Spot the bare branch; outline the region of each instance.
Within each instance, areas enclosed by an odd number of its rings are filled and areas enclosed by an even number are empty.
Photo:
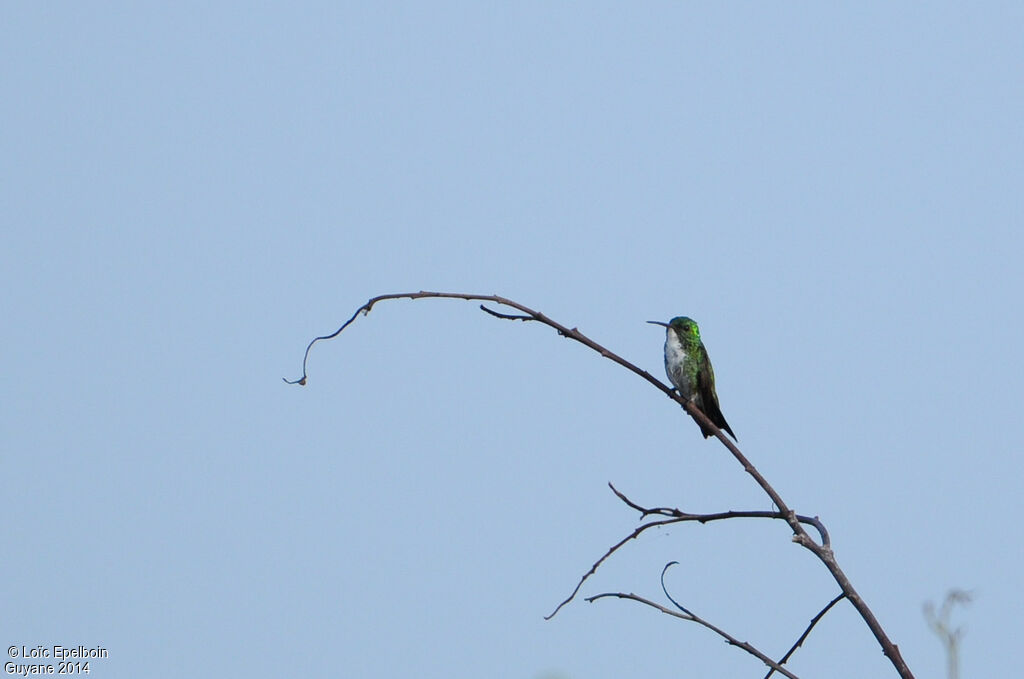
[[[778,493],[725,434],[694,404],[648,373],[592,340],[575,328],[569,328],[532,309],[512,300],[496,295],[422,291],[382,295],[372,298],[355,312],[344,324],[331,334],[315,338],[308,344],[304,355],[302,376],[295,380],[284,379],[285,383],[305,385],[307,381],[307,364],[310,350],[316,342],[335,338],[350,325],[361,313],[368,314],[375,304],[383,300],[437,298],[472,300],[498,304],[520,311],[523,315],[504,314],[483,307],[484,312],[506,320],[532,320],[549,326],[565,337],[577,341],[642,378],[676,402],[707,431],[712,431],[733,456],[769,497],[793,532],[793,541],[805,547],[817,556],[830,572],[846,597],[860,614],[902,679],[913,679],[913,675],[903,659],[897,646],[890,640],[871,610],[857,592],[836,561],[827,539],[827,533],[822,533],[822,544],[815,543],[803,527],[801,518],[786,504]],[[601,560],[591,569],[596,570]],[[819,524],[809,522],[817,528]],[[635,534],[642,532],[642,526]]]
[[[765,654],[747,642],[740,641],[709,622],[691,613],[682,613],[673,610],[635,594],[619,592],[609,592],[588,597],[584,600],[591,603],[605,598],[615,598],[632,600],[651,607],[665,614],[684,620],[694,622],[714,632],[725,639],[727,643],[743,650],[756,657],[766,665],[774,669],[790,679],[800,679],[796,675],[779,665]]]
[[[809,625],[795,643],[789,650],[780,660],[778,664],[781,665],[785,664],[797,649],[801,646],[820,619],[836,604],[841,600],[845,598],[845,594],[841,593],[825,605],[821,611],[812,618]],[[769,679],[776,670],[772,667],[763,679]]]
[[[678,519],[669,519],[665,520],[649,522],[640,526],[627,536],[613,546],[591,566],[587,573],[583,575],[570,595],[557,606],[549,615],[545,616],[545,620],[550,620],[566,605],[571,602],[589,577],[596,573],[601,564],[609,558],[624,545],[631,540],[636,538],[645,531],[650,528],[675,523],[679,521]]]
[[[641,520],[652,515],[664,516],[668,518],[643,524],[604,553],[581,578],[570,595],[558,605],[554,611],[544,619],[550,619],[575,598],[582,586],[598,569],[602,564],[629,541],[635,539],[649,528],[687,522],[697,522],[703,524],[716,521],[741,518],[753,518],[787,520],[788,516],[780,512],[775,512],[755,510],[751,511],[731,511],[703,514],[696,514],[684,512],[678,509],[664,507],[646,508],[634,502],[610,483],[608,485],[618,498],[628,506],[641,513]],[[816,526],[827,546],[829,540],[828,533],[823,524],[818,518],[801,515],[796,515],[798,521]]]
[[[401,293],[382,295],[372,298],[365,304],[354,312],[350,318],[331,334],[317,337],[310,341],[305,350],[302,368],[302,375],[299,379],[293,380],[283,379],[286,383],[291,384],[305,385],[307,381],[307,365],[310,351],[315,343],[320,341],[333,339],[342,333],[360,314],[367,315],[378,302],[386,300],[397,299],[447,298],[452,299],[477,300],[489,301],[514,307],[524,311],[532,317],[536,314],[518,304],[494,295],[478,295],[455,293],[421,291],[414,293]]]
[[[493,316],[507,320],[532,320],[553,328],[561,335],[581,343],[641,377],[682,405],[691,415],[695,412],[707,419],[697,408],[680,397],[669,387],[648,373],[629,362],[587,337],[576,328],[571,329],[549,318],[542,313],[512,300],[496,295],[420,291],[411,293],[399,293],[376,296],[370,299],[333,333],[315,338],[308,344],[304,355],[302,376],[294,381],[283,378],[286,383],[305,385],[308,378],[307,369],[308,357],[313,345],[320,341],[333,339],[353,323],[360,313],[367,315],[378,302],[396,299],[423,299],[428,298],[457,299],[496,303],[520,311],[523,315],[506,314],[494,311],[481,305],[481,309]]]
[[[642,519],[650,515],[658,515],[672,517],[681,521],[696,521],[704,524],[712,521],[736,518],[764,518],[788,520],[789,516],[778,511],[731,511],[705,514],[694,514],[682,511],[676,508],[660,507],[646,508],[631,500],[609,483],[610,487],[617,497],[630,507],[640,512]],[[822,545],[826,547],[830,546],[830,539],[827,529],[818,517],[795,514],[796,519],[801,523],[814,526],[818,531],[822,540]]]

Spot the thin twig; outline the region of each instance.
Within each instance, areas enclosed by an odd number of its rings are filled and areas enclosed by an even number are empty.
[[[550,615],[544,616],[547,621],[553,618],[562,608],[573,600],[584,584],[589,577],[595,574],[600,565],[614,554],[620,548],[631,540],[635,539],[647,529],[659,526],[676,523],[680,520],[672,518],[660,521],[655,521],[644,524],[635,529],[632,533],[621,540],[613,546],[591,566],[591,568],[581,578],[574,589],[567,598],[557,605]]]
[[[716,521],[743,518],[787,520],[788,516],[780,512],[775,512],[758,510],[744,511],[730,511],[702,514],[694,514],[667,507],[645,508],[636,503],[609,483],[609,486],[618,498],[628,506],[641,513],[641,519],[654,515],[663,516],[668,518],[643,524],[606,551],[580,579],[572,592],[544,619],[550,619],[575,598],[583,585],[609,557],[631,540],[635,539],[649,528],[687,522],[697,522],[703,524]],[[823,524],[817,517],[796,515],[798,521],[815,526],[819,531],[827,545],[829,540],[828,533]]]
[[[811,619],[810,623],[795,643],[779,661],[778,665],[784,665],[798,648],[801,646],[815,626],[831,608],[841,600],[845,598],[845,594],[841,593],[823,607],[821,611]],[[774,667],[769,670],[764,679],[769,679],[776,670]]]
[[[677,612],[650,600],[632,593],[614,592],[608,592],[588,597],[584,600],[591,603],[604,598],[615,598],[632,600],[644,604],[671,616],[696,623],[714,632],[725,639],[728,644],[739,648],[758,658],[766,665],[774,669],[790,679],[799,679],[796,675],[780,666],[768,656],[747,642],[740,641],[714,625],[696,615]]]
[[[308,378],[307,367],[310,351],[317,342],[335,338],[357,319],[360,314],[367,315],[377,303],[384,300],[438,298],[491,302],[512,308],[522,312],[523,316],[504,314],[482,307],[484,311],[495,317],[511,320],[532,320],[548,326],[556,330],[560,335],[581,343],[639,376],[678,402],[691,414],[699,412],[706,422],[710,422],[695,406],[679,396],[669,387],[650,374],[602,346],[574,328],[569,328],[549,318],[542,313],[512,300],[496,295],[421,291],[413,293],[401,293],[382,295],[370,299],[333,333],[315,338],[309,342],[306,348],[302,365],[302,376],[294,380],[282,379],[289,384],[305,385]]]
[[[642,519],[650,515],[658,515],[672,517],[686,521],[697,521],[701,523],[725,519],[738,518],[757,518],[788,519],[788,516],[778,511],[732,511],[704,514],[694,514],[682,511],[676,508],[660,507],[646,508],[631,500],[610,483],[608,485],[617,497],[630,507],[640,512]],[[796,519],[801,523],[813,526],[817,529],[821,537],[823,546],[830,547],[830,537],[826,528],[819,517],[796,514]]]
[[[536,320],[532,316],[526,315],[504,314],[491,309],[480,303],[479,308],[483,311],[495,317],[506,320],[516,320],[527,321]]]

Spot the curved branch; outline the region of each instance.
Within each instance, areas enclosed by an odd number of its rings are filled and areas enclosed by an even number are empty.
[[[580,579],[574,589],[545,619],[551,619],[566,605],[572,601],[585,583],[598,569],[602,564],[629,541],[635,539],[649,528],[687,522],[697,522],[702,524],[722,520],[741,518],[759,518],[781,520],[789,519],[781,512],[759,511],[732,511],[702,514],[687,513],[677,509],[664,507],[646,508],[634,502],[609,483],[608,485],[618,498],[628,506],[640,512],[642,520],[651,515],[663,516],[668,518],[643,524],[638,527],[631,533],[607,550]],[[796,515],[798,521],[814,526],[820,531],[824,545],[830,544],[829,534],[823,523],[816,517]]]
[[[692,618],[695,621],[699,621],[698,617],[685,607],[669,594],[665,581],[665,576],[669,568],[679,563],[676,561],[672,561],[665,565],[661,574],[660,581],[663,592],[668,599],[681,611]],[[777,671],[786,673],[786,675],[792,677],[793,675],[784,670],[781,666],[786,660],[784,659],[778,663],[770,662],[765,663],[770,665],[769,675]],[[824,612],[818,616],[823,615]]]
[[[776,671],[791,679],[800,679],[796,675],[781,666],[765,654],[747,642],[740,641],[723,630],[703,619],[691,613],[681,613],[673,610],[635,594],[619,592],[608,592],[588,597],[584,600],[591,603],[606,598],[615,598],[632,600],[644,604],[671,616],[696,623],[714,632],[725,639],[730,645],[740,648],[751,654]]]
[[[360,313],[368,314],[375,304],[383,300],[437,298],[472,300],[500,304],[520,311],[524,316],[502,314],[483,307],[484,311],[494,316],[508,320],[535,321],[549,326],[565,337],[577,341],[642,378],[676,402],[707,431],[712,431],[733,456],[769,497],[793,531],[793,540],[815,554],[831,573],[845,595],[857,610],[902,678],[913,679],[913,675],[903,659],[897,646],[888,637],[873,613],[857,592],[837,563],[830,547],[825,544],[818,544],[808,535],[796,514],[738,448],[698,407],[648,373],[597,343],[574,328],[569,328],[532,309],[512,300],[496,295],[419,291],[420,292],[388,294],[374,297],[354,312],[352,316],[333,333],[315,338],[307,345],[304,356],[302,377],[295,380],[284,379],[285,383],[305,385],[307,381],[307,364],[310,351],[316,342],[335,338],[355,321]]]
[[[602,346],[574,328],[569,328],[549,318],[542,313],[512,300],[496,295],[420,291],[412,293],[399,293],[383,295],[371,298],[333,333],[315,338],[309,342],[304,353],[302,377],[294,380],[282,379],[289,384],[305,385],[308,379],[307,366],[310,351],[316,342],[333,339],[338,336],[362,314],[367,315],[378,302],[396,299],[414,299],[436,298],[491,302],[519,310],[524,315],[509,315],[494,311],[481,305],[481,309],[492,316],[508,320],[536,321],[555,329],[560,335],[581,343],[641,377],[685,407],[688,403],[667,386],[651,375]],[[703,416],[696,407],[689,404],[688,412],[696,412]]]
[[[654,521],[640,526],[627,536],[613,546],[591,566],[591,568],[581,578],[574,589],[567,598],[557,605],[555,609],[549,615],[545,616],[545,620],[549,620],[555,616],[562,608],[573,600],[584,584],[589,577],[595,574],[600,565],[609,558],[624,545],[631,540],[635,539],[646,530],[650,528],[679,522],[679,519],[674,518],[660,521]]]
[[[731,511],[705,514],[695,514],[684,512],[676,508],[659,507],[653,508],[645,508],[634,502],[609,483],[610,487],[617,497],[630,507],[642,513],[641,519],[645,518],[650,515],[658,515],[676,518],[681,521],[696,521],[703,523],[719,520],[735,518],[764,518],[788,520],[788,515],[778,511]],[[830,536],[820,517],[795,514],[796,519],[801,523],[815,527],[821,537],[821,544],[826,547],[830,547]]]

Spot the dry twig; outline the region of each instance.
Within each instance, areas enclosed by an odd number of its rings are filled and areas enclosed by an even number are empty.
[[[295,380],[284,380],[290,384],[306,385],[307,379],[307,364],[310,351],[317,342],[334,338],[355,321],[359,314],[368,314],[376,303],[384,300],[438,298],[470,300],[498,304],[517,310],[522,314],[507,314],[489,309],[481,303],[480,308],[488,314],[504,320],[537,321],[554,329],[562,336],[577,341],[644,379],[675,401],[705,428],[713,432],[743,468],[765,492],[778,510],[777,516],[759,518],[778,518],[787,522],[793,533],[793,541],[811,551],[827,568],[841,589],[844,597],[854,606],[877,640],[885,654],[903,679],[913,679],[913,675],[903,659],[897,646],[890,640],[879,622],[837,563],[825,532],[819,522],[805,521],[795,513],[731,440],[692,403],[684,399],[675,391],[648,373],[587,337],[576,328],[569,328],[528,307],[507,298],[496,295],[420,291],[375,296],[356,311],[344,324],[331,334],[315,338],[308,344],[304,355],[302,376]],[[674,517],[661,522],[654,522],[637,530],[614,547],[583,577],[584,581],[608,555],[649,527],[684,520]],[[815,542],[802,526],[805,522],[815,526],[822,535],[822,544]],[[600,596],[614,596],[629,598],[663,608],[634,595],[610,594]],[[791,676],[779,667],[778,671]],[[774,668],[773,661],[767,663]]]

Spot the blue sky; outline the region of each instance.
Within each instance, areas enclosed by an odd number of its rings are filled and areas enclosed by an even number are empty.
[[[461,301],[390,301],[311,354],[309,386],[292,388],[307,340],[334,329],[371,295],[423,289],[502,294],[545,312],[661,377],[662,331],[643,322],[685,314],[699,321],[718,376],[720,403],[744,451],[793,508],[825,520],[839,561],[919,677],[942,676],[944,657],[920,610],[955,586],[976,593],[964,612],[963,676],[1012,676],[1024,591],[1021,563],[1021,347],[1024,8],[1014,3],[857,4],[531,3],[216,3],[7,3],[0,11],[0,157],[2,340],[3,582],[0,639],[11,645],[101,645],[110,651],[92,676],[488,676],[492,677],[759,676],[759,663],[697,627],[627,602],[574,603],[549,622],[542,620],[598,556],[635,526],[637,517],[608,492],[609,480],[638,502],[700,512],[771,507],[734,460],[661,394],[632,375],[540,326],[495,320]],[[667,529],[630,545],[585,586],[584,595],[620,590],[660,599],[658,574],[669,560],[672,594],[709,620],[778,657],[837,590],[823,568],[776,523],[734,522]],[[851,606],[837,606],[791,663],[800,676],[896,676]]]

